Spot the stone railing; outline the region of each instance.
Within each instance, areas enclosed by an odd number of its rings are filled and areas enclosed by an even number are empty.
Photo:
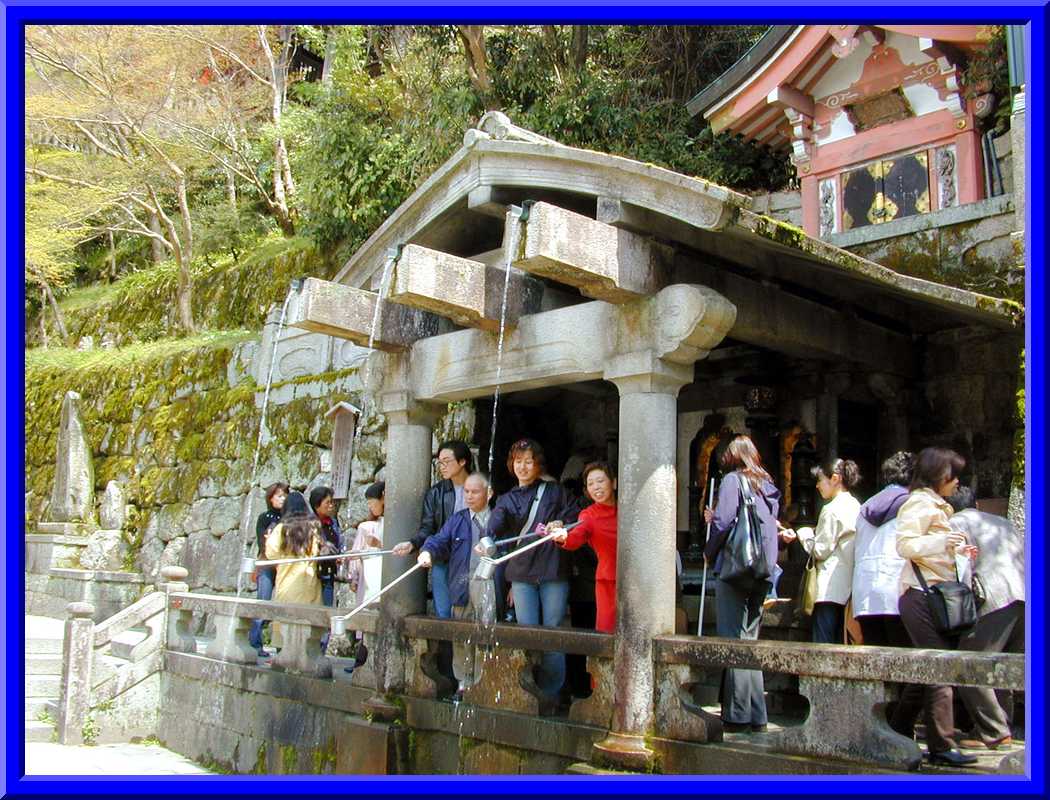
[[[569,715],[570,721],[607,729],[610,723],[613,699],[613,637],[608,634],[564,628],[499,624],[483,628],[472,622],[437,619],[423,616],[411,616],[404,619],[404,633],[412,642],[417,658],[406,679],[408,692],[414,696],[432,698],[436,696],[440,679],[431,665],[439,640],[457,642],[475,646],[482,665],[480,681],[464,691],[464,701],[478,707],[540,715],[549,712],[533,677],[533,668],[542,652],[552,651],[587,656],[587,669],[593,680],[593,693],[587,698],[573,701]]]
[[[67,605],[69,616],[65,623],[57,725],[58,742],[62,744],[82,744],[86,738],[93,738],[87,725],[93,709],[110,705],[120,696],[161,670],[167,597],[172,591],[185,591],[188,587],[182,581],[186,576],[186,570],[180,567],[165,567],[155,590],[97,625],[92,619],[97,609],[89,602],[74,602]],[[124,635],[142,628],[146,629],[145,634]]]
[[[1023,690],[1025,678],[1025,656],[982,652],[889,648],[768,641],[746,641],[708,637],[668,636],[655,638],[655,656],[659,676],[656,702],[659,733],[678,739],[694,739],[681,723],[685,713],[694,711],[687,687],[699,681],[700,671],[730,668],[761,669],[765,672],[798,675],[800,693],[809,701],[809,713],[803,724],[763,735],[762,740],[772,749],[784,753],[859,761],[882,766],[915,768],[922,758],[916,742],[892,731],[886,720],[883,707],[893,696],[889,684],[973,686]]]
[[[215,635],[205,648],[204,657],[237,664],[255,665],[259,656],[249,642],[249,632],[253,621],[257,619],[270,620],[281,625],[283,646],[271,663],[271,669],[318,678],[332,678],[331,660],[321,652],[321,639],[329,630],[334,610],[324,606],[284,603],[178,592],[170,595],[168,605],[167,649],[176,652],[197,653],[197,641],[192,632],[194,614],[202,614],[214,624]],[[363,633],[366,646],[373,650],[372,638],[376,630],[376,612],[364,611],[347,621],[347,630]],[[367,663],[354,671],[352,685],[375,689],[374,673]]]

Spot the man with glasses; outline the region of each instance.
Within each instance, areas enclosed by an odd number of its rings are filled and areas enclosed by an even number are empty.
[[[437,464],[442,479],[430,488],[424,498],[420,530],[410,541],[400,543],[393,548],[394,555],[405,556],[419,552],[427,538],[437,532],[453,514],[467,507],[464,498],[464,485],[473,468],[472,452],[464,441],[452,440],[441,443],[438,451]],[[437,616],[441,618],[452,618],[451,600],[448,584],[448,561],[439,562],[435,562],[431,570],[433,598]]]

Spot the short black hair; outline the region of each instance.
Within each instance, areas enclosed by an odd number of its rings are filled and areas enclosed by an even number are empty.
[[[908,486],[911,481],[915,463],[915,454],[909,451],[898,451],[885,460],[881,466],[881,479],[884,486],[893,485]]]
[[[385,481],[379,481],[369,486],[365,493],[365,499],[383,499],[385,494]]]
[[[976,508],[975,494],[971,488],[960,485],[954,494],[946,498],[948,502],[956,513],[971,508]]]
[[[468,473],[473,472],[473,455],[469,447],[464,441],[458,440],[449,440],[441,443],[438,448],[437,452],[440,456],[441,451],[446,449],[452,451],[454,457],[457,462],[465,462],[465,468]]]
[[[309,501],[311,507],[315,512],[323,501],[327,498],[334,496],[334,491],[331,487],[325,486],[317,486],[310,492]]]

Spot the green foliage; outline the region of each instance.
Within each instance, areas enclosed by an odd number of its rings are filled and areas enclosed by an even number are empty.
[[[203,256],[195,260],[193,270],[195,284],[193,308],[198,325],[205,329],[261,328],[270,306],[284,302],[292,279],[305,276],[330,277],[334,266],[322,256],[311,240],[300,237],[285,239],[274,231],[262,239],[255,239],[252,250],[236,259],[228,254],[212,258]],[[177,281],[177,267],[172,260],[132,273],[109,285],[98,285],[73,291],[60,303],[72,341],[91,335],[98,341],[108,333],[117,344],[157,340],[173,334],[177,329],[176,310],[173,302]],[[36,342],[36,329],[28,330],[31,342]]]
[[[101,729],[94,715],[95,714],[89,713],[86,718],[82,726],[81,733],[84,744],[89,746],[94,745],[101,731]]]

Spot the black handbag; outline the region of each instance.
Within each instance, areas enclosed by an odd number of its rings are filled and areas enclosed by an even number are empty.
[[[737,517],[724,545],[719,578],[742,591],[749,591],[756,582],[769,579],[770,571],[765,555],[762,538],[761,523],[755,503],[754,495],[745,486],[748,479],[744,476],[740,476],[740,504]]]
[[[977,608],[973,591],[971,587],[957,580],[940,582],[929,588],[917,564],[912,562],[913,569],[925,595],[935,628],[938,632],[950,637],[961,636],[973,629],[977,622]]]

